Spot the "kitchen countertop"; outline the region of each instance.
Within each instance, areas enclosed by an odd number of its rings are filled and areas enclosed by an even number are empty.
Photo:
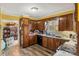
[[[62,50],[57,51],[54,55],[55,56],[75,56],[75,55]]]
[[[78,43],[73,41],[73,40],[69,40],[71,41],[66,42],[62,45],[60,47],[59,46],[57,50],[61,50],[66,51],[72,54],[76,54],[76,45]]]
[[[48,37],[51,38],[55,38],[65,40],[70,40],[70,38],[65,37],[61,36],[63,37],[59,36],[53,36],[45,34],[41,34],[35,33],[31,33],[28,35],[32,36],[37,35]]]
[[[38,35],[45,36],[50,38],[54,38],[66,40],[70,40],[70,38],[62,37],[58,36],[54,36],[43,34],[36,34]]]

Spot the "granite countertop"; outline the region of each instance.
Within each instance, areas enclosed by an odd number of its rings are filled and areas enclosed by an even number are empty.
[[[55,56],[75,56],[75,55],[62,50],[57,51],[54,55]]]
[[[69,40],[71,39],[64,36],[57,36],[55,35],[53,36],[45,34],[33,33],[28,34],[31,36],[38,35],[47,37],[51,38],[55,38],[65,40]]]
[[[36,34],[38,35],[45,36],[51,38],[55,38],[65,40],[69,40],[71,39],[63,36],[53,36],[45,34]]]
[[[57,51],[62,50],[68,52],[72,54],[76,54],[76,44],[78,43],[72,40],[71,40],[67,42],[66,42],[62,45],[58,47]]]

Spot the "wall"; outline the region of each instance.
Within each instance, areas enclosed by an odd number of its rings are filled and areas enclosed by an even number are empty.
[[[78,8],[77,12],[78,12],[77,16],[78,15],[77,19],[78,18],[77,20],[79,21],[79,4],[78,2],[77,8]]]

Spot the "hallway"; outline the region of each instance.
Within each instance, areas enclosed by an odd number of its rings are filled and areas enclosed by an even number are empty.
[[[56,53],[50,50],[40,46],[36,44],[29,47],[23,49],[22,47],[21,49],[17,43],[16,45],[6,49],[4,52],[5,53],[1,56],[51,56],[52,55],[53,57],[53,54]]]

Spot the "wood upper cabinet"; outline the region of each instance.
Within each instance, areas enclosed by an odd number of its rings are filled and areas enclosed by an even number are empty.
[[[59,18],[59,24],[58,28],[59,26],[59,31],[65,31],[66,29],[66,23],[67,17],[66,16],[62,16],[60,17]]]
[[[67,14],[69,15],[60,16],[59,19],[59,31],[72,31],[73,29],[73,14]]]
[[[37,30],[37,25],[36,21],[31,20],[30,23],[31,27],[31,31]]]
[[[25,18],[23,20],[23,24],[28,25],[29,25],[29,20]]]
[[[68,16],[67,14],[67,19],[66,24],[67,22],[66,29],[66,30],[71,31],[73,30],[73,14],[69,14]]]
[[[45,28],[43,20],[39,21],[41,20],[36,21],[32,21],[34,20],[30,21],[31,26],[32,28],[31,29],[32,31],[37,30],[42,30],[40,31],[44,30],[44,26]]]
[[[44,31],[43,30],[45,29],[44,22],[43,20],[39,21],[37,23],[38,30]]]

